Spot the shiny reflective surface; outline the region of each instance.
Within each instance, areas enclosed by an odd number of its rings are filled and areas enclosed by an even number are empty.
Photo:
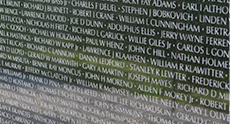
[[[229,120],[229,32],[228,1],[188,1],[140,0],[105,0],[101,1],[81,0],[30,0],[26,1],[8,0],[1,0],[0,5],[0,93],[0,122],[8,124],[12,123],[45,124],[63,124],[67,123],[74,124],[119,124],[124,123],[133,124],[227,124]]]

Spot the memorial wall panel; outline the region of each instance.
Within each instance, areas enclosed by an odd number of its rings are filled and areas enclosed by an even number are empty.
[[[229,0],[97,0],[0,0],[0,124],[7,124],[228,124],[230,120],[229,111],[229,14]]]

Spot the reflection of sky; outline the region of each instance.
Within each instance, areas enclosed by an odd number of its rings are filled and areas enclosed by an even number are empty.
[[[189,105],[191,104],[180,104],[172,100],[163,99],[159,97],[150,97],[149,101],[140,100],[142,97],[135,95],[130,97],[122,96],[118,94],[112,94],[108,92],[100,90],[89,88],[83,86],[57,82],[51,79],[43,78],[43,81],[33,82],[27,78],[21,82],[15,82],[21,79],[12,76],[2,75],[0,78],[1,81],[0,88],[1,97],[0,102],[0,109],[5,114],[11,115],[12,117],[7,117],[2,114],[0,117],[4,119],[4,120],[13,121],[17,123],[23,120],[28,122],[31,121],[41,123],[53,122],[58,123],[100,123],[104,122],[123,123],[134,123],[138,124],[143,122],[148,123],[156,123],[165,120],[174,122],[191,123],[198,123],[197,120],[202,121],[227,123],[225,120],[219,119],[213,115],[209,115],[210,113],[214,114],[216,111],[205,108]],[[226,117],[226,115],[219,111],[220,116]],[[22,120],[15,120],[16,117]]]

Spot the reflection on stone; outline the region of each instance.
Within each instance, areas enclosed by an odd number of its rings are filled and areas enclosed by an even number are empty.
[[[28,1],[10,0],[0,0],[0,119],[0,123],[9,124],[117,124],[227,124],[229,120],[229,48],[229,41],[228,16],[229,12],[228,1],[224,0],[193,1],[177,0],[173,1],[161,0],[105,0],[101,1],[85,0],[32,0]]]

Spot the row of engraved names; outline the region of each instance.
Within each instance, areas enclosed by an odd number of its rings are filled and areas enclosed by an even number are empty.
[[[16,0],[1,0],[0,5],[3,5],[11,7],[23,7],[23,8],[35,10],[47,12],[51,12],[63,14],[67,14],[72,11],[67,7],[68,3],[72,7],[80,7],[86,9],[98,9],[102,11],[113,12],[117,12],[121,11],[123,13],[135,14],[140,15],[147,15],[147,16],[151,15],[148,7],[149,6],[159,8],[157,7],[168,9],[166,8],[170,8],[176,10],[188,11],[203,12],[214,14],[225,14],[225,15],[229,13],[229,9],[228,6],[219,5],[215,4],[206,4],[194,2],[185,2],[177,3],[177,1],[156,0],[122,0],[122,3],[129,4],[127,5],[121,5],[121,6],[116,4],[102,1],[101,2],[87,1],[82,0],[82,1],[77,0],[65,1],[67,0],[62,1],[58,0],[50,0],[54,3],[50,3],[50,5],[31,2],[23,2]],[[57,6],[54,4],[58,4],[58,2],[64,4],[61,6]],[[59,1],[57,2],[54,1]]]
[[[42,71],[36,68],[32,67],[26,66],[26,72],[30,72],[30,74],[39,74],[48,78],[56,79],[62,81],[66,81],[66,82],[79,84],[84,86],[102,90],[104,90],[108,91],[112,93],[118,93],[118,91],[114,91],[113,86],[118,87],[122,87],[123,91],[119,91],[120,95],[128,96],[130,93],[129,89],[136,89],[136,90],[157,95],[162,95],[166,96],[170,98],[176,99],[189,102],[188,97],[186,93],[194,93],[205,96],[209,96],[212,98],[216,98],[226,100],[228,100],[228,93],[222,93],[213,89],[203,88],[198,87],[187,84],[181,83],[174,84],[171,80],[163,79],[151,78],[146,76],[144,77],[138,77],[139,75],[141,76],[145,76],[140,74],[130,73],[128,75],[128,79],[129,77],[131,81],[127,81],[122,79],[118,79],[110,76],[106,76],[90,72],[84,71],[86,72],[82,73],[79,71],[78,76],[84,75],[84,79],[77,78],[75,77],[73,78],[68,76],[64,74],[61,74],[57,72],[56,73],[49,71]],[[229,84],[223,81],[218,81],[210,79],[197,76],[192,76],[192,83],[216,88],[225,89],[223,90],[229,89]],[[9,69],[5,68],[1,68],[0,72],[4,75],[8,75],[15,76],[22,79],[30,78],[25,73],[19,72]],[[179,91],[177,92],[173,91],[172,92],[165,90],[163,90],[162,86],[165,87],[171,88],[176,86]],[[206,105],[209,106],[208,103],[204,103],[204,100],[195,99],[196,103],[199,100],[202,105]],[[148,84],[139,84],[140,81],[149,81]],[[99,82],[104,82],[107,84],[103,86],[103,84],[96,83],[94,83],[98,81]],[[2,80],[8,81],[7,77],[2,76]],[[179,90],[180,91],[187,92],[185,93],[180,93]],[[190,100],[191,104],[194,101]],[[111,86],[113,88],[108,88]],[[220,108],[218,109],[222,109],[224,108]],[[158,87],[154,87],[157,86],[158,84]],[[139,82],[134,82],[137,81]]]
[[[124,34],[120,33],[116,33],[108,31],[99,31],[95,29],[86,29],[82,27],[75,27],[73,26],[75,31],[79,34],[86,34],[90,36],[96,36],[102,38],[110,38],[108,39],[123,41],[127,39],[130,42],[138,43],[138,45],[128,45],[128,52],[153,54],[157,53],[150,47],[138,46],[141,44],[147,45],[147,41],[150,46],[152,46],[169,49],[172,47],[176,47],[180,51],[185,51],[193,53],[204,54],[222,58],[225,57],[229,58],[229,51],[223,49],[213,48],[209,51],[209,47],[205,47],[202,45],[193,45],[182,43],[178,43],[174,44],[168,41],[153,38],[141,37],[129,35],[125,36]],[[68,40],[72,40],[82,42],[83,38],[80,36],[73,35],[66,33],[55,32],[36,28],[27,28],[21,25],[5,23],[1,23],[0,28],[11,30],[9,31],[0,30],[0,35],[6,37],[29,41],[34,40],[34,42],[42,43],[42,42],[46,43],[47,41],[52,42],[56,42],[56,47],[58,42],[53,40],[48,40],[48,38],[34,37],[34,38],[27,34],[12,32],[11,31],[29,32],[33,34],[45,36],[50,37],[48,36]],[[179,38],[184,40],[189,39],[195,42],[204,43],[204,36],[191,35],[169,31],[163,30],[160,31],[160,34],[155,32],[155,29],[144,28],[142,27],[140,33],[147,35],[153,35],[157,34],[161,35],[161,38],[167,38],[171,39]],[[220,46],[227,47],[229,40],[219,38],[215,38],[207,36],[205,39],[207,44]],[[100,39],[90,38],[86,37],[84,40],[90,44],[100,46],[104,45],[104,40]],[[1,42],[8,43],[9,39],[1,38]],[[68,45],[73,45],[73,43],[64,43]],[[74,50],[78,50],[78,46],[76,45]],[[34,46],[41,47],[45,46],[35,45],[31,45]],[[14,45],[13,41],[11,41],[11,44]],[[120,45],[124,46],[124,42]],[[165,55],[161,55],[161,57],[165,57]],[[25,47],[29,45],[24,44]],[[212,28],[207,28],[210,29]],[[45,52],[47,51],[42,51]]]
[[[183,40],[193,42],[204,43],[206,39],[206,44],[214,45],[219,46],[228,47],[228,40],[224,37],[229,36],[229,29],[225,28],[210,26],[206,26],[206,28],[202,28],[199,26],[194,26],[196,25],[182,23],[180,22],[176,24],[176,28],[173,23],[168,25],[164,22],[166,24],[161,24],[154,27],[155,28],[150,28],[135,26],[125,25],[127,24],[108,23],[107,27],[107,31],[98,29],[94,29],[94,27],[99,27],[103,29],[106,25],[102,22],[94,20],[86,19],[75,18],[71,18],[72,23],[78,23],[79,19],[83,21],[80,21],[86,25],[70,26],[65,24],[53,23],[45,22],[33,19],[23,19],[18,17],[5,15],[1,15],[1,20],[6,22],[2,22],[0,26],[1,29],[17,32],[28,33],[44,36],[64,39],[69,40],[73,40],[73,38],[67,38],[70,37],[75,37],[65,33],[70,31],[79,35],[84,35],[102,38],[106,38],[114,40],[122,41],[126,40],[128,36],[123,33],[127,32],[135,34],[141,34],[143,38],[138,39],[141,45],[145,43],[146,36],[158,36],[165,39]],[[157,28],[163,28],[161,27],[169,29],[188,30],[186,31],[200,32],[205,30],[206,34],[212,35],[223,36],[223,38],[217,38],[209,36],[206,37],[202,35],[191,34],[166,30],[160,30]],[[46,28],[55,29],[59,31],[64,31],[63,33],[46,30],[39,28]],[[8,36],[10,32],[1,31],[1,36]],[[28,34],[26,41],[32,40]],[[29,24],[27,26],[23,25],[23,23]],[[120,31],[118,32],[112,32],[114,31]],[[14,23],[19,23],[17,24],[11,24]],[[32,27],[27,27],[28,26],[34,26]]]
[[[122,25],[117,24],[110,25],[112,24],[107,24],[102,21],[107,20],[109,20],[114,22],[117,21],[122,22],[126,24],[132,24],[149,26],[159,28],[157,27],[164,28],[168,28],[195,32],[199,32],[204,31],[204,28],[201,28],[200,25],[195,24],[195,25],[183,22],[176,22],[173,20],[168,20],[152,18],[145,18],[120,14],[108,13],[97,11],[75,9],[73,15],[79,16],[77,17],[69,17],[69,18],[64,15],[60,15],[47,13],[30,11],[22,10],[18,11],[18,9],[14,10],[15,13],[12,13],[13,10],[7,10],[11,8],[2,8],[2,10],[0,10],[0,13],[7,14],[9,14],[18,16],[18,14],[19,14],[24,17],[34,18],[32,19],[24,19],[26,20],[20,19],[16,18],[18,19],[13,22],[23,23],[23,22],[29,25],[40,27],[48,28],[52,29],[58,25],[58,30],[66,31],[70,30],[70,29],[68,24],[60,24],[49,22],[46,21],[51,21],[62,23],[68,23],[68,21],[70,25],[82,25],[97,28],[103,28],[107,26],[108,29],[117,28],[122,27]],[[228,23],[228,18],[226,17],[202,15],[198,16],[200,17],[195,17],[191,14],[189,16],[187,12],[187,15],[184,14],[183,19],[186,20],[196,21],[192,18],[195,18],[199,23],[210,24],[217,24],[218,26],[219,27],[215,27],[218,33],[212,33],[212,34],[224,36],[229,36],[229,34],[224,34],[229,31],[224,27],[229,24]],[[153,10],[154,14],[154,17],[172,18],[175,19],[177,18],[171,16],[176,15],[171,12],[170,17],[166,17],[169,12],[159,12],[162,10]],[[0,17],[6,19],[0,19],[3,20],[10,20],[5,16],[4,15]],[[129,26],[137,30],[139,30],[135,28],[139,28],[141,27]],[[98,20],[91,20],[87,18],[93,18]],[[205,32],[209,34],[208,27]],[[134,33],[138,34],[138,31],[131,31]],[[218,25],[222,25],[222,27],[221,27]],[[118,28],[117,31],[119,31]],[[39,19],[41,20],[36,20]],[[123,27],[124,29],[124,24]]]
[[[131,116],[135,117],[136,116],[140,118],[147,117],[142,111],[148,111],[159,115],[170,116],[176,116],[180,120],[190,121],[194,121],[191,116],[190,120],[185,120],[184,115],[192,116],[185,113],[177,112],[179,113],[174,113],[170,110],[163,108],[159,107],[161,104],[170,108],[183,108],[183,110],[187,112],[191,112],[200,115],[204,115],[213,118],[223,120],[227,120],[228,116],[223,113],[212,110],[208,112],[207,110],[202,108],[193,106],[188,104],[182,105],[174,101],[165,99],[161,99],[157,97],[153,97],[152,99],[155,105],[151,105],[148,103],[144,103],[133,100],[131,100],[114,95],[110,95],[102,93],[97,93],[96,91],[92,91],[84,88],[84,90],[78,87],[63,84],[63,88],[72,91],[78,90],[74,88],[81,89],[83,94],[84,93],[88,95],[95,97],[95,98],[91,99],[85,96],[79,96],[70,92],[53,89],[49,87],[37,85],[35,89],[33,88],[33,91],[12,85],[6,84],[1,84],[1,88],[12,90],[19,93],[13,93],[7,90],[1,90],[1,94],[4,96],[10,97],[15,99],[29,103],[33,105],[39,105],[44,107],[48,109],[53,107],[53,110],[59,110],[55,107],[51,106],[52,102],[62,105],[66,107],[71,107],[75,109],[81,109],[92,114],[96,114],[101,116],[106,117],[104,110],[114,111]],[[76,105],[76,101],[81,102],[85,104],[92,104],[96,107],[101,107],[100,110],[91,106],[82,106],[77,104]],[[69,99],[74,100],[75,102],[71,101],[67,104],[63,98],[63,97]],[[34,97],[38,97],[42,101],[38,101],[31,98]],[[41,91],[52,94],[52,96],[42,93]],[[22,96],[18,94],[31,95],[33,97],[26,96]],[[135,99],[141,99],[137,97],[144,97],[135,95]],[[101,100],[95,99],[100,97],[105,100]],[[128,108],[131,112],[124,111]],[[36,89],[39,90],[39,93],[34,91]],[[218,105],[222,107],[226,106],[226,102],[225,105]],[[62,98],[54,96],[54,95],[61,96]],[[129,107],[133,107],[135,109],[129,109]],[[66,110],[66,114],[70,114]],[[107,103],[108,100],[111,103]],[[137,109],[143,110],[141,111]],[[117,103],[119,104],[112,104]],[[203,121],[203,119],[200,120]],[[203,99],[205,98],[200,98]]]
[[[65,57],[74,59],[79,57],[79,60],[98,62],[98,59],[101,57],[124,60],[140,63],[151,63],[151,65],[163,66],[164,65],[175,65],[175,63],[162,60],[163,61],[159,62],[163,64],[156,64],[155,59],[147,57],[143,55],[152,55],[156,57],[163,58],[169,57],[174,60],[186,61],[187,62],[211,66],[209,67],[214,67],[228,69],[229,65],[229,61],[223,59],[221,60],[212,57],[229,58],[229,50],[221,49],[213,47],[214,48],[209,49],[209,47],[205,47],[200,45],[194,45],[181,43],[173,44],[168,41],[163,41],[151,38],[149,39],[150,47],[135,45],[136,44],[124,45],[123,41],[122,43],[117,42],[90,38],[86,37],[85,43],[91,46],[85,45],[81,45],[81,46],[71,42],[65,42],[54,40],[50,40],[43,38],[34,36],[34,43],[25,43],[21,41],[15,40],[11,40],[7,38],[0,38],[0,51],[15,54],[13,55],[26,56],[44,61],[46,57],[48,62],[50,61],[51,55],[44,54],[47,53],[61,57]],[[169,50],[171,46],[175,47],[179,51],[172,51],[170,52],[166,51],[168,48]],[[202,55],[203,53],[206,57],[202,56],[194,55],[187,54],[186,52],[195,53]],[[151,47],[151,46],[166,47],[167,49],[165,50],[163,49]],[[120,64],[115,64],[121,67],[125,67],[124,62]],[[121,50],[123,51],[125,50],[129,53],[123,53],[116,50]],[[135,37],[129,42],[135,42],[134,39],[139,37]],[[38,54],[36,51],[42,52]],[[76,51],[81,52],[76,54]],[[44,46],[49,44],[51,46]],[[84,53],[91,53],[87,55]],[[29,50],[25,50],[26,47]],[[107,49],[111,47],[113,49]],[[206,56],[208,55],[213,57]],[[99,56],[92,56],[97,55]],[[178,69],[179,67],[175,68]]]
[[[118,52],[117,51],[111,52],[115,54],[114,58],[106,58],[98,56],[86,54],[84,53],[93,53],[88,51],[81,53],[76,53],[65,50],[61,50],[53,48],[48,49],[48,53],[53,55],[57,55],[58,57],[51,56],[43,53],[38,53],[34,51],[25,51],[22,49],[6,46],[0,45],[0,51],[2,51],[1,58],[8,60],[14,61],[13,64],[16,66],[8,65],[12,68],[22,70],[22,64],[32,64],[37,67],[41,68],[48,69],[48,63],[43,61],[55,62],[54,63],[67,65],[73,67],[77,67],[79,66],[78,62],[74,60],[68,59],[66,57],[70,57],[73,59],[77,58],[80,61],[97,63],[108,66],[121,68],[130,67],[130,71],[131,70],[147,74],[157,74],[154,69],[149,69],[153,67],[148,66],[144,66],[135,64],[132,62],[141,63],[149,63],[154,66],[166,68],[175,69],[186,72],[205,75],[214,77],[222,79],[229,76],[223,70],[215,69],[213,67],[221,67],[227,70],[229,61],[221,61],[213,58],[203,57],[181,53],[171,52],[172,59],[176,60],[180,60],[183,62],[174,62],[153,58],[149,58],[139,55],[135,55]],[[212,68],[200,67],[189,64],[182,64],[186,61],[203,65],[207,65],[211,66]],[[123,60],[132,61],[130,64],[126,64]],[[28,60],[29,58],[34,59],[33,62]],[[5,65],[3,60],[1,64]],[[78,72],[76,71],[68,71],[71,72]],[[26,56],[30,58],[21,57]],[[100,51],[96,52],[100,54]],[[62,58],[60,57],[65,57],[66,59]],[[22,62],[20,65],[18,62]],[[182,80],[186,80],[183,77]],[[67,69],[70,70],[72,69]],[[156,71],[159,72],[161,71]],[[163,76],[166,77],[168,76]]]
[[[35,43],[25,43],[21,41],[15,40],[11,40],[7,38],[0,38],[1,47],[1,51],[4,52],[9,52],[20,55],[24,55],[27,54],[25,49],[23,48],[27,48],[29,50],[38,51],[40,52],[54,54],[62,56],[63,56],[64,53],[66,57],[75,58],[76,56],[74,55],[76,51],[80,51],[84,53],[90,53],[106,57],[115,58],[119,52],[116,51],[119,50],[126,51],[131,54],[148,55],[152,55],[157,56],[163,58],[165,58],[171,54],[171,58],[178,58],[179,54],[182,53],[187,53],[185,52],[193,53],[195,57],[193,58],[199,58],[196,54],[204,55],[208,56],[209,55],[212,57],[229,58],[229,51],[228,49],[204,47],[203,45],[196,45],[188,44],[181,42],[174,44],[168,41],[155,39],[150,37],[149,42],[150,46],[142,46],[134,44],[130,44],[126,45],[125,44],[124,42],[119,43],[111,41],[91,38],[86,38],[86,43],[87,45],[81,45],[81,46],[71,42],[66,42],[54,40],[39,40],[43,38],[39,38],[35,36],[34,39]],[[129,42],[135,42],[134,38],[138,38],[138,37],[128,35],[129,39]],[[59,48],[62,48],[62,50],[58,50],[57,48],[49,46],[44,46],[48,44],[53,44]],[[173,48],[176,48],[177,52],[173,51],[169,52],[169,51],[166,52],[167,49],[176,50]],[[224,67],[227,65],[222,65],[224,69],[229,67]],[[130,40],[130,37],[133,37],[133,39]],[[213,66],[210,63],[206,65],[209,65]],[[16,47],[14,46],[18,47],[20,48],[14,48]],[[166,48],[164,49],[159,49],[161,48]],[[88,45],[89,43],[90,45],[89,47]],[[200,63],[200,60],[199,62],[196,63]],[[193,63],[195,63],[194,60]],[[41,44],[36,44],[39,43]],[[8,45],[10,46],[5,46]],[[155,48],[158,47],[160,48]]]

